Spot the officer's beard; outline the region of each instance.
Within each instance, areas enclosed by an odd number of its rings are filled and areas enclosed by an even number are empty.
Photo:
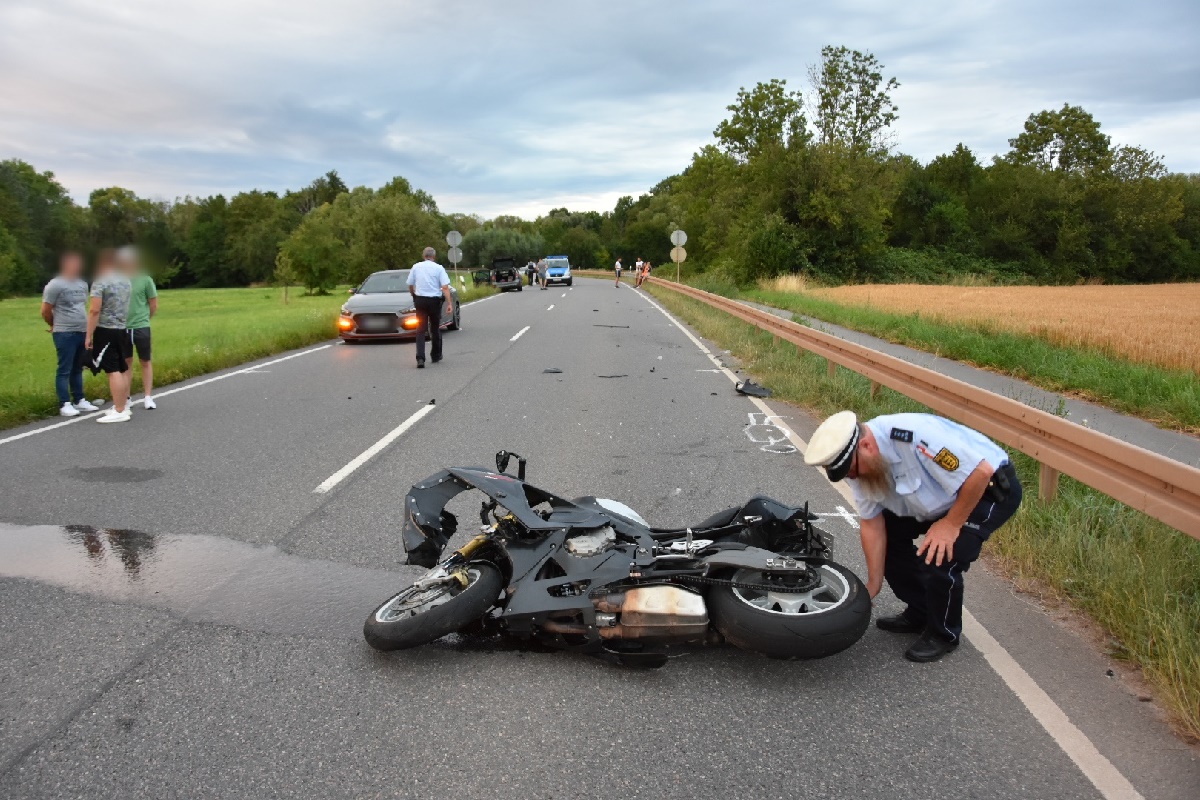
[[[893,477],[890,469],[880,453],[875,453],[868,455],[859,451],[857,458],[858,463],[857,478],[860,489],[867,498],[873,500],[880,500],[892,493],[894,489]]]

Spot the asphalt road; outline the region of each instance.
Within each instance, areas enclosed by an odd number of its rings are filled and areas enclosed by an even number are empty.
[[[596,660],[457,637],[396,656],[376,654],[361,641],[361,622],[375,604],[417,572],[400,564],[401,501],[409,485],[444,466],[488,464],[501,447],[528,456],[531,481],[567,496],[593,494],[621,499],[658,525],[687,523],[760,492],[825,513],[838,559],[863,573],[851,505],[794,451],[815,422],[770,400],[777,424],[743,396],[692,339],[639,291],[583,279],[572,289],[511,293],[464,307],[464,331],[447,334],[446,362],[417,372],[411,344],[325,345],[183,384],[125,425],[47,422],[0,434],[0,796],[5,798],[324,797],[477,797],[998,798],[1195,797],[1200,763],[1087,642],[980,568],[971,571],[967,596],[978,633],[942,663],[916,666],[901,658],[909,639],[872,630],[851,650],[818,662],[777,662],[723,647],[690,651],[658,671],[627,671]],[[395,438],[351,472],[346,466],[390,434]],[[432,410],[397,435],[397,428],[433,402]],[[877,603],[878,614],[899,610],[888,595]]]

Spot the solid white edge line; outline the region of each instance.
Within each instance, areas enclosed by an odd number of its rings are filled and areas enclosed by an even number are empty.
[[[510,342],[514,342],[518,340],[523,334],[529,330],[531,326],[526,326],[510,338]]]
[[[158,391],[153,395],[156,399],[192,389],[237,375],[246,374],[256,370],[331,347],[331,343],[322,345],[268,361],[163,391]],[[15,441],[97,417],[109,410],[107,408],[102,411],[73,418],[0,439],[0,445]],[[129,401],[130,406],[144,403],[144,398]]]
[[[436,406],[431,404],[427,404],[324,481],[314,489],[313,493],[327,493],[369,460],[384,449],[402,435],[425,416],[435,410]]]
[[[1142,796],[1107,757],[1103,755],[1080,729],[1071,722],[1065,713],[970,612],[963,607],[964,634],[1035,719],[1106,800],[1145,800]],[[738,382],[737,376],[722,364],[702,342],[660,305],[643,293],[643,297],[678,328],[732,381]],[[750,397],[751,402],[771,418],[803,456],[808,444],[779,421],[779,417],[759,398]],[[813,468],[853,506],[853,495],[843,482],[831,483],[821,468]]]

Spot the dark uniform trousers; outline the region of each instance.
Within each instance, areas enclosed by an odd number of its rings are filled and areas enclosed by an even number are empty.
[[[1011,465],[1005,464],[996,473],[1005,472],[1010,487],[1006,493],[990,488],[973,510],[953,546],[953,559],[937,564],[926,564],[923,556],[918,556],[915,540],[928,531],[937,519],[919,521],[914,518],[898,516],[887,510],[883,512],[887,546],[883,576],[894,594],[909,606],[905,615],[950,641],[957,641],[961,634],[964,575],[980,554],[983,543],[1016,512],[1022,498],[1022,488]]]
[[[431,297],[414,295],[414,304],[418,322],[416,341],[416,360],[420,362],[425,361],[425,333],[428,328],[431,343],[431,359],[436,362],[442,359],[442,335],[440,325],[441,312],[445,301],[442,295]]]

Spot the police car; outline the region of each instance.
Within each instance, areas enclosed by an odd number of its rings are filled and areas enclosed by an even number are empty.
[[[573,281],[568,257],[564,255],[549,256],[545,259],[547,263],[546,284],[561,283],[571,287]]]

